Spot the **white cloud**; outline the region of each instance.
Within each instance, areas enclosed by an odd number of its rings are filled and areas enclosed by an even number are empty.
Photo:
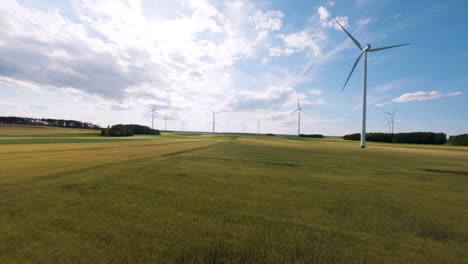
[[[394,102],[401,103],[415,101],[421,101],[432,100],[437,99],[443,97],[443,94],[437,91],[426,92],[422,91],[417,91],[419,92],[411,93],[407,93],[400,96],[392,100]]]
[[[100,97],[104,100],[130,101],[139,98],[166,99],[203,97],[218,101],[213,92],[220,93],[230,86],[229,66],[239,60],[253,55],[256,45],[267,37],[265,31],[252,31],[249,17],[257,11],[245,2],[228,2],[217,6],[202,0],[183,3],[180,12],[172,17],[150,19],[144,15],[144,9],[139,2],[122,3],[117,1],[101,2],[83,0],[75,2],[76,20],[70,20],[62,16],[57,9],[47,10],[38,10],[26,7],[14,2],[3,3],[0,7],[0,43],[0,57],[1,81],[19,88],[37,90],[42,86],[72,89]],[[279,30],[279,21],[274,19],[282,16],[282,12],[276,11],[272,13],[266,12],[267,19],[262,25]]]
[[[462,93],[460,92],[453,92],[446,95],[449,96],[449,97],[462,95]]]
[[[359,26],[364,26],[370,23],[371,19],[369,18],[362,18],[360,19],[355,23]]]
[[[301,51],[305,50],[314,56],[320,56],[320,49],[318,43],[324,38],[322,34],[317,34],[313,35],[305,31],[300,31],[284,36],[283,39],[286,49],[290,49],[296,51]]]
[[[238,92],[235,96],[231,97],[225,105],[225,108],[234,111],[239,111],[269,109],[276,109],[281,108],[287,106],[292,106],[297,103],[297,99],[302,99],[306,105],[307,104],[306,97],[302,94],[298,93],[291,87],[270,86],[265,90],[253,92],[251,91],[244,91]]]
[[[317,89],[313,88],[315,89],[309,89],[308,91],[311,95],[315,95],[317,96],[322,94],[323,92],[323,90]]]
[[[377,103],[376,102],[375,107],[381,107],[385,106],[389,104],[389,102],[386,102],[382,103]]]
[[[12,78],[11,78],[4,76],[0,76],[0,81],[11,86],[13,86],[20,89],[25,89],[29,90],[36,91],[36,92],[42,90],[37,85],[31,82],[19,80]]]
[[[321,6],[320,6],[317,11],[319,16],[320,23],[325,26],[328,24],[328,20],[330,16],[330,14],[328,10],[325,7]]]
[[[281,34],[277,36],[279,38],[283,40],[283,47],[270,47],[268,57],[263,58],[262,61],[263,64],[270,62],[272,57],[289,56],[301,52],[305,52],[307,56],[312,56],[317,57],[321,55],[319,44],[324,41],[325,37],[322,32],[312,33],[303,30],[301,31],[292,33],[287,35]]]
[[[282,19],[285,15],[280,11],[276,11],[270,10],[265,12],[261,11],[257,11],[252,17],[251,15],[251,20],[253,21],[254,25],[257,30],[261,30],[266,29],[272,31],[277,31],[281,29],[282,23]]]
[[[344,27],[348,27],[348,20],[349,20],[347,16],[338,16],[332,19],[330,19],[331,17],[330,13],[326,7],[322,6],[320,6],[317,11],[317,13],[319,17],[319,21],[322,26],[327,27],[332,27],[338,30],[342,30],[336,22],[337,21]]]

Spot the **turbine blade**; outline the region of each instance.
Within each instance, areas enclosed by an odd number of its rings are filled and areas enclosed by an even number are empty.
[[[386,114],[391,115],[392,115],[392,113],[386,112],[385,111]]]
[[[298,108],[294,110],[290,115],[291,115],[298,111],[300,109]]]
[[[378,51],[392,48],[403,46],[410,45],[410,43],[404,43],[406,44],[395,45],[389,46],[378,48],[374,48],[367,50],[370,52]]]
[[[344,85],[343,86],[341,91],[343,91],[352,74],[356,67],[356,66],[360,60],[361,56],[362,58],[363,53],[361,53],[355,62],[349,75]]]
[[[360,43],[345,29],[338,21],[337,19],[336,22],[351,39],[360,50],[362,50],[363,49]]]

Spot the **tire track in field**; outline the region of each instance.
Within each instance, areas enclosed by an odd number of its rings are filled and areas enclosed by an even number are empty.
[[[171,153],[160,155],[164,157],[170,156],[173,156],[186,153],[203,149],[205,149],[221,145],[231,143],[237,140],[237,138],[234,140],[230,140],[225,142],[221,142],[214,144],[206,146],[204,146],[187,150],[184,150]]]

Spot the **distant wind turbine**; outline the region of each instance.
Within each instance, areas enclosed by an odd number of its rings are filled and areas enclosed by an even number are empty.
[[[156,109],[156,105],[153,105],[153,106],[150,112],[152,112],[152,124],[151,128],[154,129],[154,117],[155,113],[158,114],[155,109]]]
[[[258,125],[258,129],[257,134],[260,134],[260,130],[261,120],[259,120],[257,121]]]
[[[391,120],[387,115],[386,117],[387,123],[386,127],[387,126],[389,130],[388,129],[388,133],[391,133],[391,128],[392,130],[391,126],[392,128]]]
[[[295,114],[293,113],[298,112],[298,137],[300,136],[300,132],[301,118],[301,112],[305,113],[302,109],[301,105],[300,104],[299,99],[298,101],[297,108],[289,115]]]
[[[165,129],[163,130],[167,131],[167,120],[170,118],[167,117],[167,113],[166,113],[164,118],[165,124]]]
[[[390,124],[391,130],[392,135],[394,132],[394,121],[396,110],[394,110],[394,111],[390,113],[391,112],[384,112],[389,115],[387,121],[388,119]]]
[[[212,131],[213,135],[215,133],[216,117],[217,114],[221,113],[221,111],[217,112],[215,112],[211,110],[212,114],[212,120],[213,118],[212,125]]]
[[[181,131],[183,132],[184,131],[184,127],[185,121],[181,121]]]
[[[366,133],[366,105],[367,83],[367,52],[373,52],[408,45],[410,45],[410,43],[395,45],[377,48],[372,48],[370,44],[368,44],[363,48],[359,42],[337,21],[336,22],[343,30],[354,43],[361,52],[356,60],[348,77],[344,85],[343,86],[341,91],[343,91],[353,72],[361,58],[364,54],[363,86],[362,105],[361,141],[360,144],[361,148],[365,148],[366,138],[365,131]]]

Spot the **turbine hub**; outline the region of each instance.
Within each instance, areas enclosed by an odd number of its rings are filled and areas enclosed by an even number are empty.
[[[364,50],[368,51],[367,50],[371,49],[371,45],[369,44],[368,43],[364,49]]]

